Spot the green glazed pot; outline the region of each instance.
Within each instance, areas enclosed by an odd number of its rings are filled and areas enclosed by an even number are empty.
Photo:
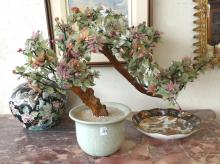
[[[84,110],[89,108],[85,105],[81,105],[76,107],[72,109],[69,113],[70,118],[75,121],[76,133],[77,140],[79,145],[83,151],[90,155],[95,156],[107,156],[112,154],[117,151],[120,147],[124,139],[124,122],[126,118],[130,113],[130,108],[122,104],[118,103],[110,102],[105,102],[107,103],[103,103],[108,107],[111,107],[116,108],[123,112],[122,116],[116,119],[103,122],[85,121],[81,119],[77,116],[77,112],[81,111],[79,110]]]

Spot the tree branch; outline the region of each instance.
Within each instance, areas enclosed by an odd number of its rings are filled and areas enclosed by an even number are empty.
[[[102,51],[99,51],[102,53],[107,57],[110,62],[119,73],[125,77],[123,78],[126,78],[138,91],[142,93],[150,96],[155,97],[161,98],[163,96],[159,95],[154,95],[141,85],[128,71],[123,65],[123,64],[119,62],[115,56],[113,55],[111,50],[106,46],[104,46]]]

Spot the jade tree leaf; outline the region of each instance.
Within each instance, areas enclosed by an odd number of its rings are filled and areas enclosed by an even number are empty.
[[[25,70],[25,67],[21,66],[18,66],[15,68],[17,73],[21,73],[25,72],[26,68]]]

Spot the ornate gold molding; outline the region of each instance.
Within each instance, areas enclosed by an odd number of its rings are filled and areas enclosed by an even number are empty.
[[[196,20],[194,20],[194,24],[197,26],[192,30],[196,33],[194,36],[194,37],[196,40],[197,41],[193,44],[196,48],[193,52],[199,55],[206,55],[207,51],[207,30],[208,22],[207,24],[208,4],[208,0],[193,0],[196,4],[194,8],[196,11],[194,15],[196,18]]]

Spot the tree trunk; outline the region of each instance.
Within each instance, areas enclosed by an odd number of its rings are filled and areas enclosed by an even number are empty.
[[[91,88],[90,88],[85,91],[84,91],[79,87],[72,87],[71,90],[77,95],[78,95],[85,105],[86,104],[92,111],[93,115],[98,116],[96,117],[103,116],[108,116],[108,111],[106,110],[106,106],[102,104],[101,105],[100,99],[94,96],[94,90]]]

